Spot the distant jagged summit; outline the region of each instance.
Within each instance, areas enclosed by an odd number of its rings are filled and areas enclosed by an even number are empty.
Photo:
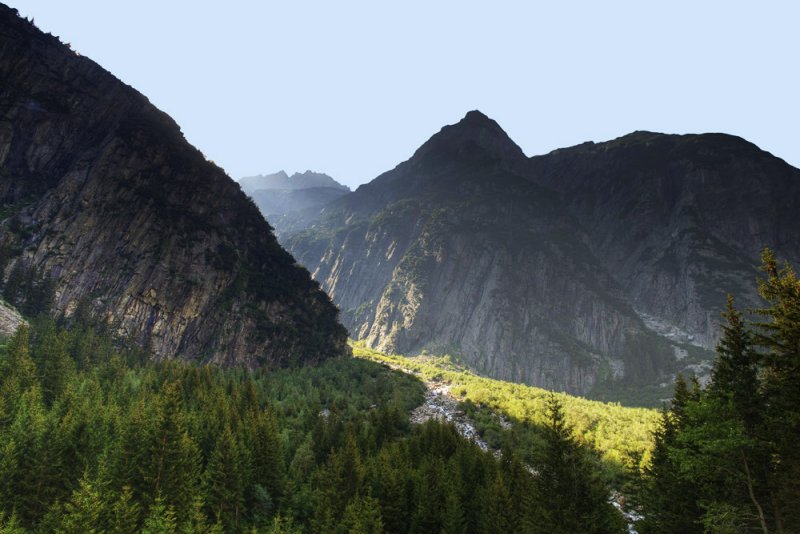
[[[250,194],[256,191],[264,189],[275,190],[298,190],[303,189],[328,187],[345,191],[351,191],[348,187],[338,182],[328,175],[323,173],[319,173],[308,170],[303,173],[295,173],[290,176],[283,170],[276,173],[265,175],[259,175],[241,178],[239,183],[245,193]]]
[[[242,178],[239,182],[243,191],[252,197],[262,214],[272,225],[278,235],[288,227],[293,227],[307,213],[311,213],[329,203],[349,194],[350,189],[326,174],[308,170],[303,173],[295,173],[290,176],[282,170],[274,174],[253,176]]]

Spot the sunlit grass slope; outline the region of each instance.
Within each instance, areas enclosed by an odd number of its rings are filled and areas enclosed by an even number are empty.
[[[367,348],[363,343],[352,342],[355,357],[395,366],[417,374],[423,379],[443,381],[450,384],[452,394],[464,401],[466,410],[475,418],[485,439],[495,446],[504,445],[499,419],[481,408],[506,416],[514,426],[514,431],[519,434],[535,434],[535,428],[544,423],[546,398],[552,393],[544,389],[479,376],[455,364],[446,356],[423,356],[409,357],[384,354]],[[653,409],[624,407],[615,403],[606,403],[560,393],[554,393],[563,405],[567,418],[577,438],[594,448],[605,461],[628,466],[633,458],[647,460],[652,443],[652,433],[658,421],[658,411]],[[525,445],[525,437],[516,439],[515,445]]]

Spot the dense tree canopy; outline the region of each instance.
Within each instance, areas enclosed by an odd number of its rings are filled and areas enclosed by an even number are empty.
[[[679,378],[671,408],[663,412],[661,425],[655,436],[655,448],[650,466],[646,469],[642,503],[645,517],[641,529],[642,533],[701,532],[800,532],[800,455],[797,440],[800,435],[800,282],[789,264],[780,266],[770,251],[765,251],[763,258],[764,277],[759,282],[759,291],[767,305],[762,309],[754,311],[759,320],[747,322],[730,297],[724,316],[726,320],[710,385],[702,389],[696,383],[690,388]]]
[[[434,422],[411,426],[407,413],[422,401],[424,386],[415,378],[360,359],[335,359],[319,366],[265,373],[147,360],[143,351],[113,343],[109,337],[79,322],[66,329],[49,319],[39,319],[9,338],[0,355],[0,532],[311,532],[318,533],[437,532],[553,532],[552,525],[564,520],[592,523],[595,532],[621,532],[621,520],[608,502],[608,489],[599,479],[594,456],[574,439],[569,429],[553,420],[544,432],[557,448],[527,464],[509,448],[500,461],[460,436],[453,426]],[[537,481],[536,473],[552,473],[548,478]],[[555,518],[551,511],[571,510]]]

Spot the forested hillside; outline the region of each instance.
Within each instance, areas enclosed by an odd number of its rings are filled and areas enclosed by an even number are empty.
[[[75,324],[67,331],[49,319],[39,319],[10,337],[0,354],[0,529],[4,532],[251,532],[500,532],[623,532],[622,518],[608,502],[609,492],[594,455],[574,439],[557,400],[550,401],[541,428],[541,441],[532,464],[527,464],[509,447],[500,461],[458,435],[454,427],[434,422],[410,426],[407,412],[422,401],[423,386],[417,379],[375,363],[349,358],[334,359],[316,367],[267,373],[222,369],[176,362],[151,362],[140,348],[118,348],[108,336],[85,324]]]
[[[657,425],[658,417],[656,410],[641,408],[631,408],[612,403],[604,403],[524,385],[479,376],[453,363],[449,357],[421,356],[411,358],[394,355],[386,355],[367,348],[361,343],[355,343],[354,356],[405,370],[421,378],[448,384],[452,395],[461,402],[465,411],[476,423],[481,436],[495,449],[512,448],[515,454],[532,461],[543,440],[541,431],[547,420],[547,403],[555,397],[563,408],[565,418],[577,439],[587,444],[605,460],[607,469],[618,474],[628,468],[647,464],[652,446],[652,434]],[[502,421],[497,415],[502,415],[512,426],[514,432],[503,432]]]
[[[800,436],[800,283],[794,270],[788,263],[781,265],[768,250],[763,256],[763,277],[759,282],[759,292],[765,303],[751,319],[735,308],[733,298],[729,297],[725,316],[726,322],[710,384],[702,389],[697,382],[678,380],[671,409],[663,412],[660,426],[656,434],[652,460],[645,469],[641,502],[645,517],[640,529],[642,533],[764,532],[791,533],[800,532],[800,451],[797,441]]]

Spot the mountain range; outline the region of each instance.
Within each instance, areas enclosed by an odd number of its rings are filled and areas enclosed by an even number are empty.
[[[320,207],[349,193],[350,189],[336,181],[326,174],[309,171],[288,176],[282,169],[279,173],[241,178],[239,183],[243,191],[251,196],[261,212],[275,228],[278,233],[293,226],[295,220],[302,218],[304,213]]]
[[[614,387],[633,389],[666,384],[676,371],[705,373],[719,333],[719,317],[728,291],[737,295],[742,308],[758,306],[754,282],[760,249],[766,246],[794,264],[800,259],[800,232],[794,218],[800,201],[800,171],[740,138],[724,134],[678,135],[638,132],[604,143],[588,143],[529,158],[494,120],[476,110],[432,136],[408,160],[352,192],[325,174],[312,172],[246,177],[237,184],[185,140],[177,125],[139,93],[3,5],[0,44],[0,252],[4,298],[27,316],[46,311],[69,318],[79,310],[108,325],[117,334],[149,348],[155,357],[255,366],[315,361],[348,351],[334,301],[351,336],[377,349],[406,354],[447,352],[472,369],[499,378],[594,396]],[[10,330],[23,320],[4,304]],[[291,255],[278,243],[266,216]]]
[[[800,201],[800,171],[740,138],[724,134],[678,135],[638,132],[604,143],[586,143],[529,159],[495,121],[474,110],[456,124],[447,126],[424,143],[409,160],[308,216],[300,228],[281,238],[291,253],[308,268],[342,310],[342,319],[352,336],[379,350],[403,353],[449,353],[470,367],[489,376],[577,393],[598,395],[609,387],[630,388],[665,385],[675,371],[703,373],[709,368],[727,292],[736,293],[742,307],[756,306],[755,279],[760,249],[766,245],[791,262],[800,258],[800,229],[794,221]]]

